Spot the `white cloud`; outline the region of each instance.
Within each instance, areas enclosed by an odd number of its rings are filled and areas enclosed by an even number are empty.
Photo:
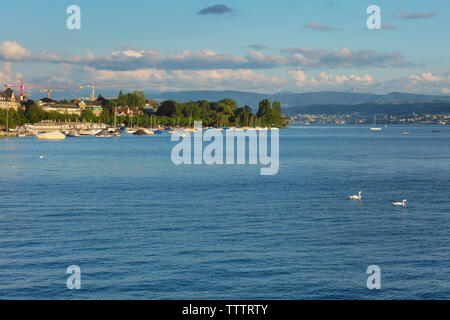
[[[302,83],[306,80],[306,76],[304,72],[301,70],[289,70],[288,73],[293,79],[300,83]]]
[[[443,78],[439,76],[435,75],[434,75],[430,72],[426,73],[423,73],[419,75],[411,75],[410,78],[414,80],[419,81],[435,82],[443,80]]]
[[[308,78],[306,74],[301,70],[289,70],[288,73],[291,77],[296,82],[295,85],[299,88],[307,88],[305,89],[319,88],[323,89],[326,88],[335,87],[342,88],[358,86],[367,86],[376,84],[377,81],[374,80],[371,75],[367,74],[362,76],[353,74],[348,75],[328,74],[322,72],[317,75],[313,77]]]
[[[448,88],[450,88],[450,75],[447,71],[441,74],[435,74],[431,72],[422,72],[424,73],[410,75],[409,78],[400,78],[389,80],[386,84],[387,87],[394,88],[390,90],[400,90],[406,92],[424,93],[441,94],[448,94]]]
[[[11,84],[15,83],[15,81],[22,77],[22,73],[18,73],[14,74],[12,70],[12,63],[10,62],[0,62],[0,82],[2,85],[5,84]],[[1,92],[4,88],[4,87],[0,89]]]
[[[128,57],[132,57],[139,58],[143,56],[144,55],[140,52],[139,52],[132,50],[125,50],[124,49],[123,54]]]
[[[119,79],[123,82],[137,82],[141,83],[143,89],[150,90],[187,90],[192,89],[199,90],[203,89],[218,90],[223,90],[227,89],[234,90],[246,90],[265,91],[280,90],[286,86],[286,80],[278,77],[271,77],[261,73],[258,73],[250,69],[224,69],[202,70],[163,70],[151,68],[138,70],[124,71],[98,70],[85,66],[84,70],[87,75],[94,80],[106,82],[112,79]]]
[[[19,61],[30,57],[31,56],[31,52],[29,50],[22,46],[18,43],[14,41],[5,41],[0,44],[0,59],[8,61]]]

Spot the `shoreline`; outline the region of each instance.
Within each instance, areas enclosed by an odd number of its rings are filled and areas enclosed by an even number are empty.
[[[325,123],[314,124],[292,123],[290,125],[277,127],[203,127],[204,130],[212,129],[233,130],[260,130],[283,129],[291,129],[297,127],[312,127],[329,126],[344,127],[348,126],[365,127],[371,127],[371,124],[347,124]],[[194,128],[186,127],[160,127],[156,128],[136,127],[127,128],[123,131],[121,126],[108,126],[105,124],[96,124],[103,126],[104,130],[122,131],[129,134],[134,135],[126,131],[150,130],[161,133],[164,132],[171,133],[174,131],[186,131],[195,130]],[[37,130],[34,133],[30,132],[22,132],[24,131],[6,133],[5,131],[0,131],[0,139],[17,138],[24,138],[35,137],[37,133],[46,132],[60,132],[62,133],[70,131],[82,131],[86,129],[67,129],[61,130],[61,128],[45,128],[47,129]],[[409,123],[403,124],[396,124],[382,125],[388,127],[417,127],[421,126],[432,127],[446,127],[446,125],[437,123],[421,123],[417,124]],[[81,137],[92,136],[96,135],[83,134]]]

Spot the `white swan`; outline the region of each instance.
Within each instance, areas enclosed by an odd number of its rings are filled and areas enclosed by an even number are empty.
[[[353,195],[349,196],[349,199],[360,200],[361,200],[361,197],[362,191],[360,191],[359,190],[358,195]]]
[[[392,204],[396,206],[401,206],[406,207],[407,200],[405,199],[403,199],[402,202],[393,202]]]

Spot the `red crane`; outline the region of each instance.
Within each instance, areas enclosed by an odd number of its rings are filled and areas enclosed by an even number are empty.
[[[60,84],[54,85],[47,84],[39,85],[33,84],[29,85],[25,85],[24,86],[23,81],[21,78],[20,83],[20,85],[9,85],[5,84],[5,87],[10,88],[20,88],[20,100],[23,100],[24,94],[24,89],[25,87],[29,88],[38,87],[71,87],[71,85],[64,85]]]

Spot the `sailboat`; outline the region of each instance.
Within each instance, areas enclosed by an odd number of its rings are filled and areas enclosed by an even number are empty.
[[[376,127],[376,115],[374,116],[374,120],[373,124],[370,129],[372,131],[380,131],[382,130],[381,127]]]

